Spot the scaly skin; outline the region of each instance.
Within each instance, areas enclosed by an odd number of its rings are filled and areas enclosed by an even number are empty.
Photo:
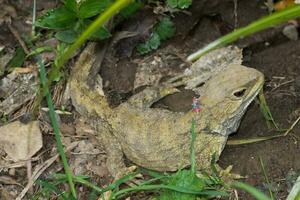
[[[77,111],[91,121],[98,133],[99,137],[106,148],[108,156],[107,165],[113,176],[115,176],[126,168],[123,162],[123,152],[127,158],[137,165],[147,168],[160,171],[174,171],[190,164],[190,129],[193,118],[196,122],[196,138],[195,147],[197,167],[202,169],[209,166],[213,154],[220,155],[226,143],[228,135],[237,130],[242,116],[263,85],[264,79],[262,73],[254,69],[245,67],[240,65],[232,65],[216,75],[206,82],[201,91],[204,98],[201,103],[204,109],[199,113],[191,111],[184,113],[155,108],[150,108],[151,104],[168,95],[179,91],[167,85],[163,85],[159,87],[148,87],[141,92],[133,96],[126,102],[113,109],[109,107],[106,97],[90,88],[87,83],[89,72],[95,60],[95,43],[90,43],[83,52],[72,71],[70,79],[70,89],[72,101]]]

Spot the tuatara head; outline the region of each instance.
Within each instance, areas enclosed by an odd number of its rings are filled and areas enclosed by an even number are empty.
[[[204,86],[202,91],[203,99],[201,102],[205,110],[209,112],[207,116],[209,124],[208,127],[211,132],[214,132],[225,136],[231,133],[236,131],[238,127],[242,117],[246,110],[248,106],[254,99],[259,92],[262,87],[264,82],[264,78],[263,74],[255,69],[246,67],[241,65],[230,65],[222,71],[212,78],[206,82]]]

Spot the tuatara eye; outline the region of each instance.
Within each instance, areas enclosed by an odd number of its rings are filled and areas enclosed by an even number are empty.
[[[233,93],[234,96],[238,98],[240,98],[244,96],[246,92],[246,89],[244,88],[239,90],[238,90]]]

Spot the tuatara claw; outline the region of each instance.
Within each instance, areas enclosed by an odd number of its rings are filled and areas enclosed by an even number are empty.
[[[122,169],[118,172],[115,174],[115,180],[117,180],[133,172],[137,169],[137,166],[133,165],[134,166],[127,167]]]
[[[222,169],[220,166],[218,170],[220,176],[225,182],[230,183],[237,179],[243,179],[248,177],[246,177],[236,173],[231,173],[233,167],[234,166],[230,165],[229,166],[225,168],[227,169]]]
[[[117,173],[114,179],[114,181],[116,181],[125,176],[131,174],[129,173],[133,173],[137,168],[137,166],[132,166],[124,168]],[[134,178],[131,179],[124,184],[126,184],[132,187],[136,185],[139,185],[141,183],[139,179],[143,178],[142,174],[138,173],[140,174],[136,174]]]

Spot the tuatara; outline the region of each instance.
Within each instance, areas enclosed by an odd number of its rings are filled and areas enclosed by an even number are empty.
[[[163,84],[157,87],[151,86],[134,95],[127,101],[114,108],[110,107],[103,92],[92,89],[88,83],[90,70],[96,58],[95,51],[95,43],[90,43],[85,49],[79,58],[72,70],[69,83],[72,102],[78,112],[89,120],[96,129],[107,151],[107,166],[114,177],[124,169],[126,169],[123,160],[123,152],[133,163],[146,168],[161,171],[174,171],[190,164],[190,131],[192,120],[196,120],[196,131],[197,133],[195,145],[197,168],[207,168],[210,164],[211,158],[214,153],[219,156],[225,145],[229,134],[237,130],[241,119],[247,107],[252,101],[263,86],[264,78],[263,74],[254,69],[235,64],[231,65],[208,80],[201,89],[203,98],[201,102],[203,109],[200,113],[195,113],[192,109],[187,112],[174,112],[164,109],[150,107],[153,103],[166,96],[179,91],[175,88],[171,87],[172,84]]]

